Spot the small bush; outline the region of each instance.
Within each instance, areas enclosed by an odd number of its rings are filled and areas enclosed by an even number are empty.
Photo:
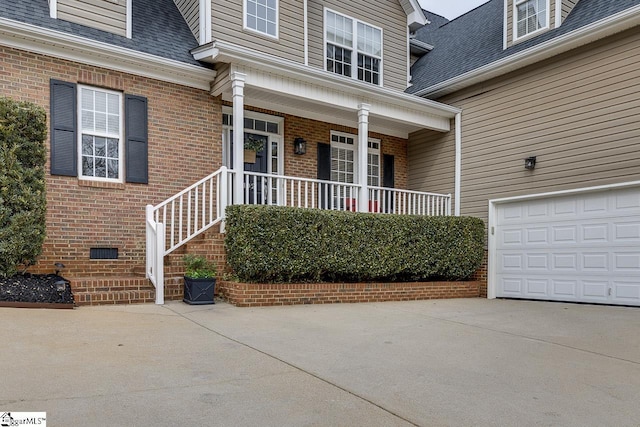
[[[45,110],[30,103],[13,101],[9,99],[0,97],[0,277],[6,277],[15,274],[19,266],[27,267],[35,262],[41,253],[45,235],[46,196],[45,191],[45,174],[46,150],[45,146],[46,130]]]
[[[229,206],[226,213],[227,233],[225,242],[228,262],[240,280],[259,282],[334,281],[410,281],[431,279],[458,280],[467,278],[477,270],[484,256],[484,224],[480,219],[468,217],[433,217],[386,215],[265,206]]]
[[[187,254],[182,258],[185,265],[185,276],[194,279],[198,279],[215,278],[217,275],[217,266],[215,262],[207,260],[205,256],[191,254]]]

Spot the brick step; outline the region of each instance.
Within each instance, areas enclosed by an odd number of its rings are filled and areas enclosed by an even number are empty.
[[[131,275],[127,276],[87,277],[69,278],[70,283],[76,305],[130,304],[135,303],[155,303],[155,289],[149,280],[143,277]],[[183,296],[183,278],[175,277],[165,277],[165,300],[180,300]]]

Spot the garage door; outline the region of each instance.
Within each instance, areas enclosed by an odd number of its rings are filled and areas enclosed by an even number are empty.
[[[588,193],[576,193],[569,196],[551,197],[496,204],[494,233],[495,267],[495,291],[497,297],[520,298],[640,306],[640,188],[630,188]]]

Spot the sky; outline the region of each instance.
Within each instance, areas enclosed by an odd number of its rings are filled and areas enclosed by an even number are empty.
[[[489,0],[418,0],[422,8],[442,16],[450,20],[451,20],[488,1]]]

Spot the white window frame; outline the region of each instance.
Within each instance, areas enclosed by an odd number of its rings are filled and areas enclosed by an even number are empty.
[[[331,148],[335,148],[348,149],[353,151],[354,161],[354,169],[353,174],[354,178],[354,182],[348,184],[358,184],[359,171],[358,154],[358,136],[344,132],[331,130],[330,135],[330,144]],[[376,165],[378,168],[378,184],[380,184],[381,174],[381,164],[380,164],[382,155],[381,144],[381,140],[374,138],[368,138],[368,154],[376,154],[378,157],[378,164]],[[351,145],[333,141],[333,135],[340,137],[340,136],[354,139],[354,144]],[[371,143],[377,143],[379,149],[371,148]],[[370,176],[367,172],[367,180]],[[331,161],[333,162],[333,157],[331,157]],[[331,174],[333,170],[331,166]],[[369,161],[367,167],[369,166]]]
[[[87,85],[78,85],[77,92],[77,156],[78,178],[81,180],[120,183],[124,183],[124,105],[123,101],[124,97],[121,92],[106,89]],[[91,176],[83,176],[82,155],[82,137],[84,132],[82,125],[82,96],[83,88],[97,92],[102,92],[108,94],[117,95],[119,100],[119,132],[117,135],[106,132],[85,132],[93,136],[108,138],[116,138],[119,140],[118,145],[118,178],[107,178]]]
[[[275,116],[244,110],[244,118],[266,121],[278,124],[278,134],[243,128],[243,132],[247,132],[255,134],[268,136],[268,172],[269,174],[284,175],[284,147],[282,134],[284,130],[284,118],[279,116]],[[233,130],[232,125],[223,125],[222,146],[223,164],[231,169],[233,167],[230,162],[231,158],[230,148],[231,142],[229,131]],[[273,142],[277,142],[277,163],[278,171],[273,171],[272,163],[273,155]],[[223,114],[228,114],[230,117],[233,113],[232,108],[224,106],[223,109]]]
[[[513,12],[512,16],[513,24],[513,41],[522,40],[531,37],[531,36],[546,30],[550,28],[550,0],[545,0],[546,4],[546,26],[527,33],[521,36],[518,36],[518,6],[524,3],[531,1],[538,1],[536,0],[514,0],[513,5]]]
[[[243,0],[243,29],[246,31],[261,35],[262,36],[277,40],[279,39],[279,0],[275,0],[276,4],[275,32],[275,35],[265,32],[260,31],[256,28],[252,28],[247,25],[248,7],[248,0]]]
[[[327,38],[327,13],[332,13],[351,20],[352,22],[352,38],[353,46],[340,45],[334,42],[330,43],[338,47],[351,50],[351,74],[350,78],[361,82],[383,87],[384,53],[384,32],[382,28],[333,10],[325,7],[323,14],[323,52],[324,70],[328,72],[327,65],[327,45],[329,42]],[[357,28],[359,23],[380,31],[380,56],[378,57],[358,50],[358,33]],[[358,54],[362,54],[379,60],[379,84],[358,79]],[[336,73],[336,75],[343,75]]]

